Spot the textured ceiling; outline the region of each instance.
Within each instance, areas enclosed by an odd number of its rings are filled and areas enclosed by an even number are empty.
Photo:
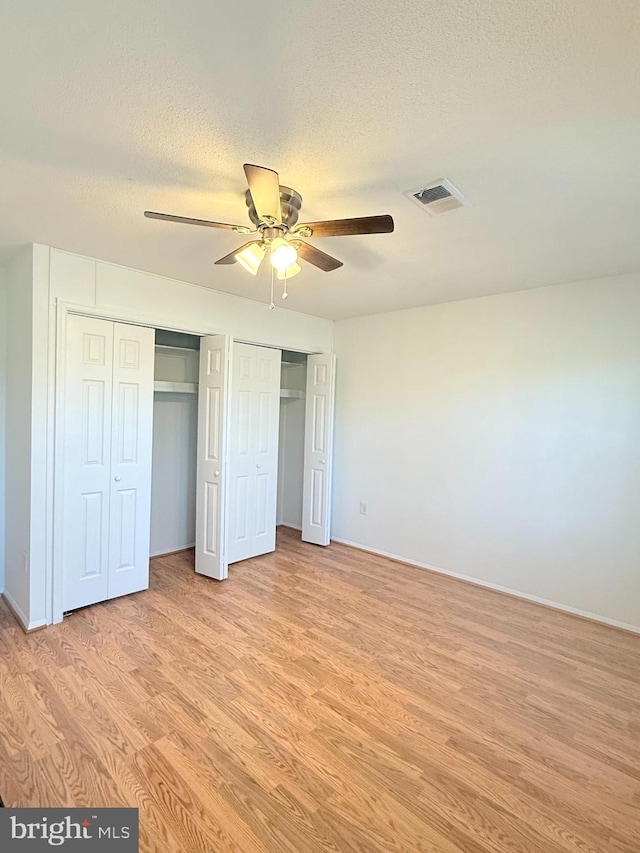
[[[212,262],[243,241],[240,235],[144,219],[143,209],[245,223],[243,161],[271,166],[304,196],[303,220],[391,213],[397,222],[395,234],[317,240],[315,244],[346,262],[343,268],[327,275],[308,266],[290,285],[289,308],[336,318],[640,270],[640,4],[635,0],[398,0],[282,0],[271,4],[245,0],[114,0],[101,4],[77,0],[3,0],[0,48],[0,246],[35,241],[258,299],[267,299],[267,276],[254,279],[239,268],[215,268]],[[447,176],[473,202],[471,206],[434,219],[402,196],[402,191]]]

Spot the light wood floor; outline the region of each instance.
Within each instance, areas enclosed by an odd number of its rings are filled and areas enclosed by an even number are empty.
[[[194,575],[190,552],[153,560],[151,590],[74,613],[58,626],[25,636],[3,603],[0,607],[0,794],[8,806],[139,806],[142,851],[313,853],[320,851],[413,851],[636,853],[640,850],[640,638],[338,545],[322,549],[300,543],[291,531],[280,530],[277,554],[238,565],[223,585]]]

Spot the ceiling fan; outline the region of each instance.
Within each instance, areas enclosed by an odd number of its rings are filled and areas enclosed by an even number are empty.
[[[393,232],[394,224],[391,215],[373,216],[297,224],[302,198],[298,191],[279,184],[279,176],[275,171],[261,166],[244,164],[244,170],[249,188],[245,194],[249,217],[255,228],[184,217],[145,210],[144,215],[149,218],[235,231],[240,234],[257,234],[256,238],[216,261],[218,265],[240,264],[255,276],[268,252],[272,269],[285,284],[282,298],[286,298],[286,280],[298,274],[301,269],[297,262],[299,258],[326,272],[342,267],[342,262],[306,242],[301,238],[357,235]]]

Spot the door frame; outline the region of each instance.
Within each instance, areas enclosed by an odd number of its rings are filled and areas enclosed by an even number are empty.
[[[218,328],[179,328],[157,320],[152,313],[133,312],[111,307],[90,306],[69,302],[59,298],[55,299],[50,321],[49,358],[50,389],[53,397],[49,411],[51,416],[47,431],[47,459],[51,461],[48,478],[46,522],[50,544],[46,551],[47,558],[45,570],[45,593],[47,605],[47,624],[56,624],[62,622],[64,617],[63,594],[63,573],[62,556],[64,464],[63,437],[66,358],[66,332],[68,315],[73,314],[132,325],[137,325],[198,336],[231,334],[226,330]],[[289,346],[235,338],[235,342],[299,352],[310,355],[315,353],[305,350],[294,350]]]

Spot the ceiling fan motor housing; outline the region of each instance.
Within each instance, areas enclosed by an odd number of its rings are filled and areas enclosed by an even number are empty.
[[[298,220],[299,213],[302,203],[302,196],[292,188],[280,185],[280,200],[282,223],[288,229],[293,228]],[[258,227],[263,224],[256,211],[251,194],[250,190],[246,190],[245,197],[249,217],[255,226]]]

